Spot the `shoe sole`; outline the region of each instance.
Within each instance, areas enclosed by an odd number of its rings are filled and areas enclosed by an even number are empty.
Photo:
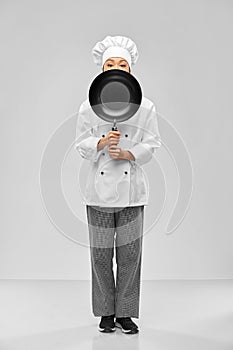
[[[139,331],[138,327],[136,330],[135,328],[130,330],[128,330],[124,329],[120,323],[116,322],[115,321],[115,325],[116,327],[121,329],[123,333],[131,334],[135,334],[139,332]]]
[[[101,332],[110,333],[115,331],[116,330],[115,326],[114,328],[111,328],[107,327],[109,328],[104,328],[98,327],[98,330]]]

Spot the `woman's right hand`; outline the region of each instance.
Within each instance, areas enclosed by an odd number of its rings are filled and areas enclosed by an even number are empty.
[[[111,131],[113,130],[109,131],[107,135],[105,136],[106,142],[107,145],[109,146],[113,145],[117,145],[119,143],[120,139],[120,131]]]

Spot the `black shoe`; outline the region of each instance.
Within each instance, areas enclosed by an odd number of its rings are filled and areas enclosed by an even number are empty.
[[[105,332],[107,333],[115,331],[115,324],[114,319],[115,315],[111,315],[107,316],[102,316],[100,321],[99,326],[98,328],[100,332]]]
[[[116,322],[115,323],[116,327],[121,328],[122,332],[129,334],[133,334],[138,333],[139,330],[137,325],[132,321],[130,317],[122,317],[120,318],[116,318]]]

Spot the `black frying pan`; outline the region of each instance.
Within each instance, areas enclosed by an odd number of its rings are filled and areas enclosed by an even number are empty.
[[[129,119],[135,114],[140,106],[142,98],[142,91],[139,83],[135,77],[132,74],[122,70],[116,69],[112,69],[101,73],[93,80],[89,89],[89,101],[92,108],[98,117],[108,122],[114,122],[112,130],[117,131],[116,122],[121,122]]]

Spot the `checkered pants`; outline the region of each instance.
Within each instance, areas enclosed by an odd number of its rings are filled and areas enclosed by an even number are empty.
[[[92,279],[92,308],[94,316],[105,316],[113,314],[117,317],[130,317],[139,318],[140,279],[141,271],[144,206],[136,206],[120,208],[92,206],[87,205],[86,210],[87,214],[89,235]],[[113,270],[114,243],[115,241],[117,270],[116,273],[116,285]]]

